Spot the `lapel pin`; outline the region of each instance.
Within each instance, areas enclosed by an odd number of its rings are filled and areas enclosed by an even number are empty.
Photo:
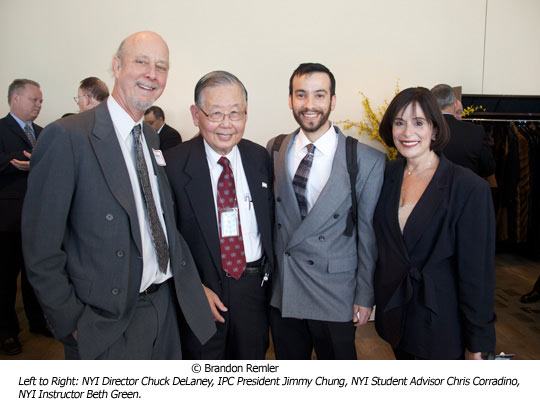
[[[263,188],[267,188],[268,187],[266,182],[262,182],[262,186]]]

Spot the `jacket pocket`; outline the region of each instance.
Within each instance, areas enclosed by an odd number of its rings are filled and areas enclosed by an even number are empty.
[[[341,273],[351,271],[357,269],[357,259],[356,254],[352,256],[342,257],[330,258],[328,265],[328,273]]]
[[[87,303],[89,299],[90,294],[92,290],[93,283],[86,279],[76,277],[72,275],[70,279],[74,287],[76,295],[83,303]]]

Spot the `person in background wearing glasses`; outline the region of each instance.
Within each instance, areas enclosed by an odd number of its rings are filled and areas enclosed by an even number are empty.
[[[188,330],[181,330],[184,356],[196,359],[264,359],[268,344],[268,284],[272,263],[272,180],[270,158],[263,147],[243,138],[247,120],[247,92],[241,81],[230,72],[214,71],[203,76],[196,85],[191,113],[195,126],[199,128],[199,135],[165,153],[166,169],[175,199],[178,228],[188,243],[201,277],[216,322],[217,332],[204,347]]]
[[[81,81],[78,90],[78,95],[74,99],[75,103],[79,106],[79,111],[81,112],[89,110],[95,107],[108,98],[109,92],[107,86],[103,81],[96,77],[87,77]]]
[[[24,308],[32,332],[51,336],[46,326],[42,310],[28,281],[23,260],[21,238],[21,212],[26,191],[31,153],[42,128],[33,122],[39,115],[43,100],[41,88],[37,82],[27,79],[15,79],[8,88],[8,103],[11,111],[0,122],[0,254],[2,258],[0,270],[0,346],[6,355],[18,355],[22,350],[18,337],[19,325],[15,308],[18,276],[21,271],[21,286]]]

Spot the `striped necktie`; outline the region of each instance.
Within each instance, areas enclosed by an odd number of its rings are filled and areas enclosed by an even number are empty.
[[[23,129],[23,130],[27,137],[30,143],[32,148],[35,146],[36,142],[36,138],[34,132],[30,123],[26,123]]]
[[[295,193],[299,207],[300,213],[302,220],[307,216],[308,211],[308,207],[306,195],[307,182],[309,177],[310,171],[313,161],[315,146],[311,143],[306,146],[307,148],[307,153],[301,161],[293,179],[293,189]]]

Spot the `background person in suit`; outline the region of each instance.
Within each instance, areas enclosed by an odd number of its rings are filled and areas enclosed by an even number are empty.
[[[199,277],[188,248],[175,226],[173,201],[164,168],[164,160],[157,155],[158,139],[151,127],[142,123],[144,111],[160,96],[166,85],[169,66],[169,50],[163,39],[154,32],[138,32],[127,37],[120,45],[111,63],[115,81],[111,97],[93,109],[55,122],[45,128],[33,154],[27,194],[24,205],[22,227],[24,252],[29,278],[44,309],[56,337],[63,341],[67,359],[177,359],[182,357],[177,316],[179,306],[191,328],[202,342],[213,335],[215,328]]]
[[[9,355],[19,354],[22,350],[18,337],[19,325],[15,307],[18,275],[21,270],[21,287],[25,312],[28,319],[31,332],[43,334],[50,336],[41,308],[27,279],[23,261],[20,229],[22,205],[26,191],[29,162],[33,148],[42,128],[32,122],[38,117],[43,101],[42,92],[38,83],[28,79],[15,79],[8,88],[8,102],[11,110],[4,118],[0,119],[0,252],[2,259],[0,270],[0,344],[4,352]]]
[[[350,185],[345,153],[345,136],[328,119],[336,103],[334,75],[322,64],[305,63],[299,66],[292,74],[289,84],[289,105],[300,128],[285,138],[274,158],[276,213],[275,238],[277,272],[274,277],[271,301],[271,331],[277,359],[310,359],[314,347],[318,359],[356,359],[355,343],[355,325],[367,323],[374,300],[372,281],[377,251],[372,224],[372,217],[382,184],[385,155],[363,144],[357,144],[358,173],[356,187],[358,203],[357,235],[348,236],[344,235],[351,206]],[[275,140],[271,140],[266,148],[270,151]]]
[[[466,121],[459,121],[455,116],[456,110],[460,107],[460,103],[455,94],[454,90],[451,86],[444,84],[440,84],[433,87],[431,91],[436,99],[450,130],[450,138],[446,147],[442,150],[444,155],[452,162],[470,169],[478,175],[482,177],[487,177],[491,175],[495,172],[495,163],[493,155],[484,131],[482,127]]]
[[[399,93],[392,101],[382,119],[379,131],[386,144],[397,148],[401,157],[387,165],[384,183],[374,217],[374,223],[379,253],[375,277],[376,314],[375,318],[377,333],[393,347],[397,359],[481,359],[481,352],[493,351],[495,344],[494,315],[494,282],[495,220],[490,190],[486,182],[467,169],[453,164],[440,153],[448,139],[448,128],[432,94],[426,88],[409,88]]]
[[[95,107],[108,98],[109,94],[109,91],[105,82],[96,77],[87,77],[81,81],[78,90],[78,95],[74,99],[79,108],[80,112],[86,111]]]
[[[146,123],[153,127],[156,132],[158,133],[160,141],[160,150],[164,151],[181,143],[182,143],[182,139],[180,133],[169,125],[165,123],[165,116],[163,111],[160,107],[156,106],[152,106],[145,112],[144,119]]]
[[[247,117],[247,92],[241,81],[229,72],[215,71],[204,75],[197,83],[191,112],[194,124],[199,128],[199,135],[166,153],[167,171],[175,199],[178,226],[193,254],[216,322],[217,332],[204,347],[188,330],[183,331],[184,354],[196,359],[264,359],[268,344],[268,280],[273,256],[272,239],[272,180],[270,159],[264,148],[243,138]]]

